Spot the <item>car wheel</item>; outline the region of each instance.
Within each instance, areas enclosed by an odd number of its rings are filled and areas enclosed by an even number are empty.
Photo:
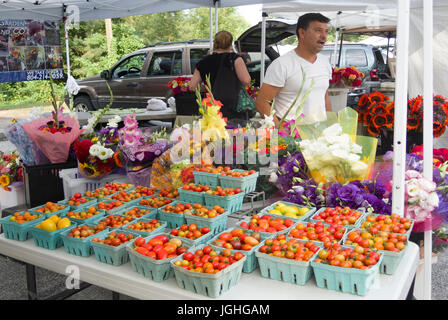
[[[79,96],[74,99],[74,110],[78,112],[84,112],[93,111],[94,109],[91,101],[89,97],[85,96]]]

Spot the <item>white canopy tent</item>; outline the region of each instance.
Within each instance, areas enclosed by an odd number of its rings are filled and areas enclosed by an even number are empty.
[[[448,71],[448,65],[445,60],[448,52],[448,29],[445,23],[448,16],[448,2],[441,0],[399,0],[393,1],[379,0],[338,1],[334,0],[297,0],[263,6],[263,12],[272,16],[284,18],[295,19],[307,12],[320,12],[333,19],[333,26],[338,28],[351,27],[377,27],[391,25],[397,25],[397,54],[396,99],[394,135],[394,151],[393,198],[392,211],[404,215],[404,168],[406,149],[407,98],[423,94],[424,102],[424,175],[432,181],[433,135],[432,130],[433,114],[432,97],[434,92],[445,95],[448,93],[448,82],[445,78],[443,71]],[[425,235],[424,294],[424,299],[431,299],[431,268],[432,246],[432,232],[428,230]]]
[[[47,20],[58,20],[63,18],[65,9],[75,9],[79,10],[79,17],[80,21],[122,17],[164,12],[185,10],[200,7],[207,7],[211,8],[220,7],[230,7],[254,4],[262,4],[275,3],[275,0],[182,0],[96,0],[6,0],[0,2],[0,19],[24,19]]]

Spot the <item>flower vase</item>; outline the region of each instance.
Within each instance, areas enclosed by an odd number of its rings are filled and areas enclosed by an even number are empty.
[[[329,89],[328,90],[330,99],[332,107],[332,111],[336,113],[343,109],[347,107],[347,101],[349,89],[345,88],[331,88]]]
[[[25,192],[24,183],[22,182],[13,182],[12,184],[8,186],[11,190],[7,191],[2,188],[0,188],[0,211],[7,208],[12,207],[19,206],[25,204],[26,200],[25,199]]]

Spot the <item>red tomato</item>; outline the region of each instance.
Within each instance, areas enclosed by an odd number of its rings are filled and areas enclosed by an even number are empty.
[[[188,261],[192,261],[194,257],[193,253],[189,252],[186,252],[184,255],[184,259]]]
[[[135,245],[141,247],[139,246],[143,246],[145,243],[145,239],[142,237],[138,237],[134,242]]]

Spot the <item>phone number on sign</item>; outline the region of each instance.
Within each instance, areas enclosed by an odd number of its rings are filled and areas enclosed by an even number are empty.
[[[31,71],[27,71],[27,80],[48,80],[50,76],[50,70],[35,70]],[[55,79],[60,79],[64,78],[63,70],[62,69],[60,70],[56,70],[52,72],[52,78]]]

